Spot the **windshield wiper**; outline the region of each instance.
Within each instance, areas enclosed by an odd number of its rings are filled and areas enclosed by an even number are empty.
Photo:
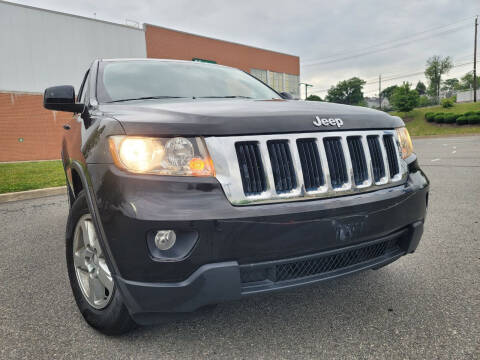
[[[122,99],[118,100],[110,101],[107,103],[112,103],[129,101],[138,100],[159,99],[164,99],[179,98],[183,98],[185,97],[175,96],[149,96],[145,97],[133,98],[126,99]]]
[[[198,98],[238,98],[251,99],[251,97],[238,95],[231,95],[227,96],[205,96],[195,97]]]

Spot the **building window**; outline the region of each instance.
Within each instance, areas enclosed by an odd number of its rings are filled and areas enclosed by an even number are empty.
[[[295,97],[299,98],[299,76],[289,74],[270,71],[257,69],[251,69],[251,74],[260,80],[267,84],[274,89],[279,92],[288,92]]]
[[[267,71],[265,70],[255,69],[251,69],[251,75],[252,75],[263,82],[267,84]]]
[[[285,74],[285,91],[290,93],[291,94],[295,97],[299,97],[299,76],[297,75]]]

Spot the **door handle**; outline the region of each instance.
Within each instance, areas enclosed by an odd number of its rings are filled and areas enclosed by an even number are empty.
[[[72,127],[68,124],[64,124],[63,127],[65,130],[70,130],[71,128]]]

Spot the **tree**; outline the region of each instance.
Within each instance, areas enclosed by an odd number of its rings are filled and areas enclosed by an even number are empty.
[[[393,93],[391,98],[391,102],[394,108],[399,111],[404,112],[408,112],[418,106],[419,100],[419,95],[417,91],[410,89],[410,85],[408,82],[404,82],[403,85],[399,86]]]
[[[305,99],[308,101],[322,101],[321,97],[317,95],[310,95]]]
[[[418,82],[415,89],[418,93],[420,95],[425,95],[427,90],[426,86],[422,81],[418,81]]]
[[[461,78],[460,88],[463,90],[473,89],[473,71],[471,71],[467,73]]]
[[[460,88],[460,81],[456,78],[450,78],[452,79],[447,79],[443,81],[443,85],[441,89],[449,92],[457,90]]]
[[[361,103],[364,99],[362,90],[366,82],[358,77],[353,77],[353,78],[339,82],[336,86],[332,86],[329,90],[325,98],[326,101],[344,104],[356,105]]]
[[[447,56],[448,57],[443,58],[437,55],[434,55],[428,59],[426,64],[425,75],[429,82],[429,93],[436,98],[438,102],[440,94],[441,76],[449,72],[453,65],[451,58]]]
[[[381,98],[387,98],[390,102],[390,99],[393,93],[398,86],[397,85],[393,85],[384,89],[380,94]]]

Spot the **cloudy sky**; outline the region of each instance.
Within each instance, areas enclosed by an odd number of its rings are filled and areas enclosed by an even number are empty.
[[[333,1],[315,0],[255,0],[232,1],[228,0],[162,0],[158,1],[136,0],[13,0],[13,2],[125,24],[126,19],[148,23],[301,56],[301,81],[315,85],[308,91],[324,96],[327,88],[341,80],[354,76],[367,80],[365,96],[378,94],[378,75],[382,73],[383,87],[404,81],[416,82],[424,79],[422,74],[427,58],[435,54],[452,57],[456,65],[467,64],[453,69],[447,77],[458,77],[472,69],[473,57],[474,16],[480,13],[480,0],[369,0],[357,1],[339,0]]]

